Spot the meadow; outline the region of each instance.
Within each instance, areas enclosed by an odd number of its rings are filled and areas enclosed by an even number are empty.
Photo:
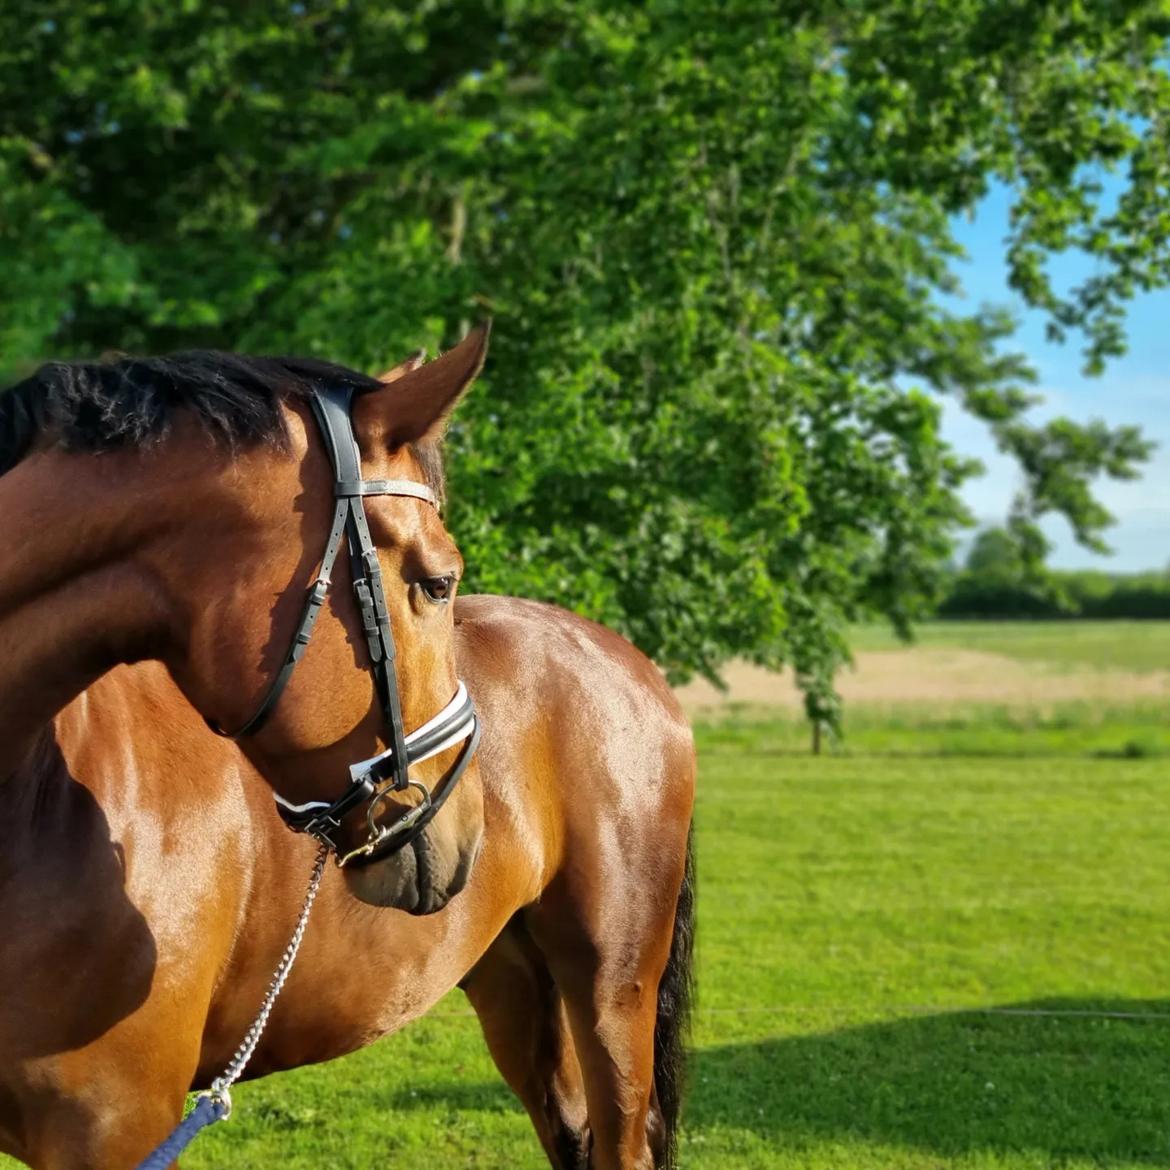
[[[700,885],[699,992],[681,1162],[686,1170],[1000,1170],[1142,1168],[1170,1162],[1170,762],[1164,707],[1154,694],[1129,701],[1118,681],[1170,663],[1170,626],[928,627],[917,648],[899,649],[874,630],[858,637],[898,679],[921,673],[930,654],[955,646],[1029,662],[1041,681],[1081,668],[1099,673],[1100,695],[1037,704],[1007,692],[994,703],[853,703],[845,740],[817,759],[807,754],[807,732],[791,708],[729,702],[697,713],[701,763],[697,834]],[[496,1074],[463,996],[454,992],[428,1018],[348,1059],[238,1087],[234,1118],[203,1136],[182,1164],[193,1169],[350,1168],[536,1170],[545,1164],[526,1117]]]
[[[1145,1167],[1170,1161],[1170,772],[1159,704],[1092,701],[1028,708],[1011,701],[959,710],[953,703],[852,708],[846,741],[820,759],[807,756],[805,730],[790,712],[732,705],[700,716],[701,777],[697,819],[700,874],[699,998],[681,1164],[690,1170],[892,1170],[1013,1170]],[[425,1020],[351,1058],[240,1088],[235,1118],[205,1137],[184,1164],[193,1167],[465,1167],[534,1170],[544,1164],[526,1118],[494,1072],[465,1001],[455,993]],[[1072,662],[1115,673],[1151,670],[1170,659],[1170,625],[928,627],[918,649],[896,651],[875,632],[861,631],[861,642],[911,657],[930,647],[972,645],[1028,659],[1055,678]]]
[[[915,645],[920,648],[955,647],[1001,654],[1012,659],[1044,663],[1052,670],[1088,664],[1094,667],[1135,671],[1170,670],[1170,622],[1123,620],[1078,621],[942,621],[921,624],[915,631]],[[902,644],[888,627],[875,625],[856,628],[852,641],[855,651],[900,649]]]

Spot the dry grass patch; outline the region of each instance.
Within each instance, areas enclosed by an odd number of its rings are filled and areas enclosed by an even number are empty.
[[[1002,654],[948,647],[913,647],[900,650],[859,652],[854,669],[841,673],[838,686],[847,704],[901,705],[906,704],[948,705],[978,703],[1040,708],[1053,703],[1107,701],[1113,704],[1170,699],[1170,670],[1144,672],[1039,661],[1021,661]],[[739,661],[726,668],[727,693],[722,693],[703,679],[679,688],[676,693],[689,713],[696,714],[738,704],[798,711],[802,703],[790,671],[777,673]]]

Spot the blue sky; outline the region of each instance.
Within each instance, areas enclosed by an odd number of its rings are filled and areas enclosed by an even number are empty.
[[[1027,355],[1040,376],[1034,391],[1046,400],[1033,413],[1038,419],[1061,414],[1080,421],[1096,416],[1112,423],[1137,423],[1159,446],[1140,480],[1124,483],[1102,480],[1097,495],[1118,520],[1106,537],[1115,554],[1105,558],[1077,546],[1063,520],[1048,521],[1044,528],[1054,547],[1050,563],[1065,568],[1092,567],[1125,571],[1164,567],[1170,563],[1170,290],[1147,295],[1131,303],[1127,323],[1129,353],[1111,362],[1100,377],[1088,378],[1081,373],[1081,348],[1076,337],[1059,346],[1045,340],[1043,314],[1027,312],[1006,284],[1004,252],[1009,194],[1003,188],[991,192],[972,221],[958,221],[955,231],[970,259],[958,269],[971,307],[985,302],[1013,307],[1021,321],[1014,347]],[[948,404],[944,419],[944,435],[962,453],[980,458],[988,473],[968,484],[963,496],[980,523],[1002,522],[1019,479],[1014,464],[996,451],[984,426]],[[1062,282],[1075,282],[1090,272],[1092,261],[1062,256],[1057,272]]]

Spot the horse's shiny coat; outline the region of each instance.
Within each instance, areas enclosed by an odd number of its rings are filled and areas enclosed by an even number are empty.
[[[288,403],[292,455],[260,447],[230,454],[183,424],[158,450],[71,454],[44,443],[0,478],[0,754],[0,938],[0,1147],[39,1168],[132,1167],[180,1116],[185,1092],[218,1074],[249,1024],[297,915],[315,844],[286,830],[274,811],[272,788],[295,800],[327,797],[343,784],[344,763],[378,747],[377,719],[352,606],[340,589],[271,724],[245,755],[206,730],[204,716],[231,723],[247,714],[292,623],[327,521],[326,468],[302,408]],[[351,874],[329,869],[301,953],[248,1074],[256,1075],[340,1056],[404,1024],[461,982],[479,1015],[496,1063],[528,1109],[554,1167],[647,1168],[669,1160],[653,1065],[658,984],[670,956],[692,807],[695,761],[688,727],[657,669],[616,634],[553,607],[508,598],[470,597],[442,607],[419,599],[411,581],[460,569],[459,554],[431,508],[399,498],[370,507],[399,651],[398,674],[407,729],[417,726],[452,695],[457,671],[467,682],[486,728],[476,764],[413,851]],[[475,337],[436,362],[393,372],[399,384],[358,400],[354,421],[369,476],[423,478],[415,444],[430,443],[483,357]],[[453,752],[421,766],[437,779]],[[679,1021],[657,1019],[661,1035]]]

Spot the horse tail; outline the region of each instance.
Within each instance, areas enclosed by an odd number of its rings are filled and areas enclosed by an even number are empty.
[[[685,1082],[686,1053],[685,1048],[694,989],[693,958],[694,954],[696,889],[692,826],[688,832],[684,875],[677,902],[669,958],[659,984],[654,1039],[654,1085],[663,1126],[662,1141],[656,1151],[655,1170],[675,1170],[677,1162],[678,1125]]]

